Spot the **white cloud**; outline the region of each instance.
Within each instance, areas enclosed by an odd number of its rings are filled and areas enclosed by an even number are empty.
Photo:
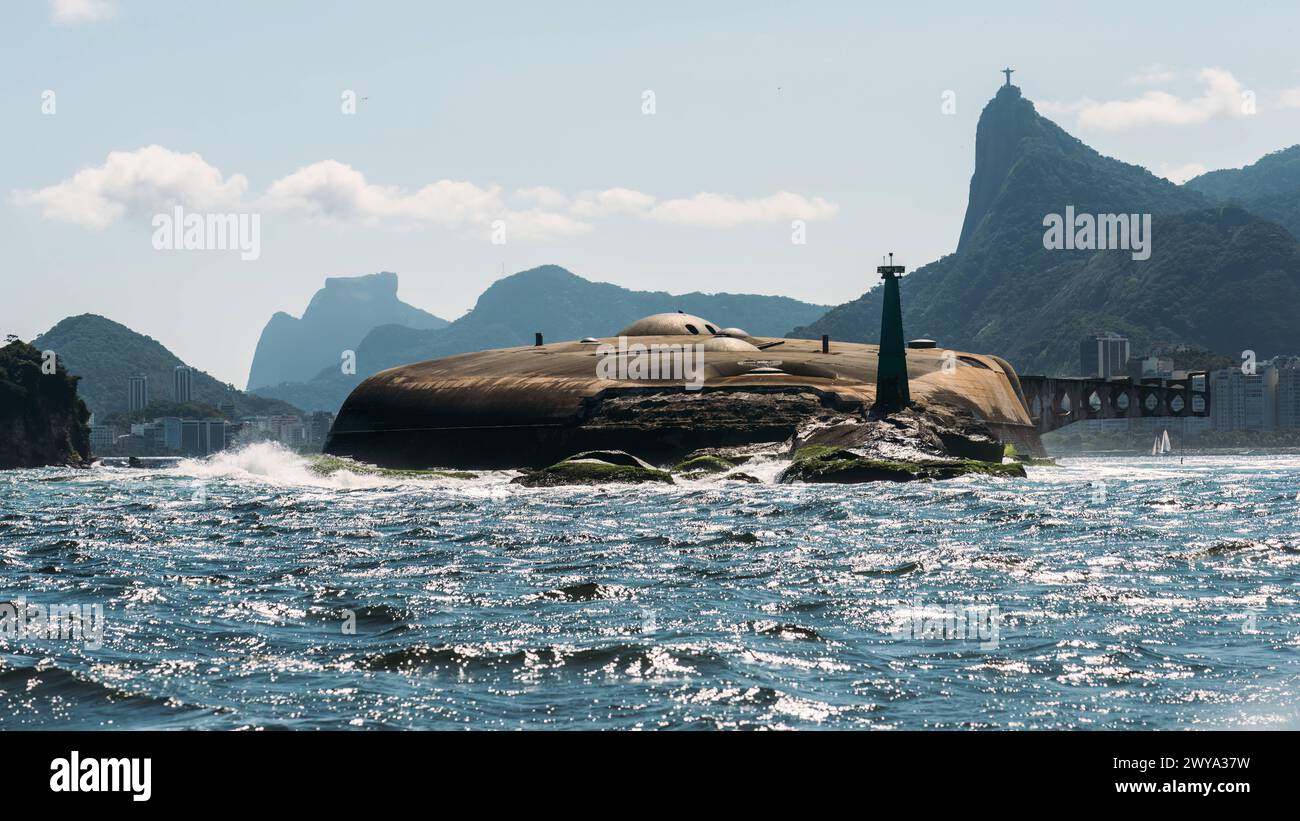
[[[1300,88],[1283,89],[1279,97],[1279,104],[1285,108],[1300,108]]]
[[[363,174],[349,165],[333,160],[325,160],[304,167],[272,183],[261,202],[268,207],[300,210],[310,216],[371,223],[386,221],[429,222],[454,228],[468,222],[480,222],[504,210],[498,187],[481,188],[469,182],[442,180],[425,186],[414,192],[406,192],[395,186],[383,186],[367,182]]]
[[[272,182],[261,195],[249,196],[247,179],[238,173],[227,177],[196,154],[183,154],[155,145],[130,152],[112,152],[102,165],[83,169],[65,181],[34,191],[13,191],[13,203],[38,209],[46,219],[101,229],[130,215],[152,214],[179,204],[190,210],[236,210],[267,209],[300,213],[310,219],[405,228],[433,225],[470,235],[487,235],[495,221],[504,221],[510,239],[551,239],[590,232],[598,220],[622,217],[669,224],[725,228],[743,224],[830,219],[838,208],[825,200],[782,191],[765,197],[743,199],[728,194],[700,193],[691,197],[661,201],[647,193],[622,187],[568,194],[551,187],[531,187],[504,194],[500,186],[444,179],[413,190],[370,182],[360,170],[336,160],[319,160]]]
[[[1199,163],[1189,163],[1170,167],[1169,163],[1161,162],[1158,171],[1159,175],[1177,184],[1181,184],[1206,172],[1207,167]]]
[[[505,224],[510,239],[545,240],[587,233],[594,229],[591,224],[563,214],[534,209],[535,210],[508,212],[501,215],[501,219]]]
[[[196,153],[182,154],[157,145],[152,145],[130,152],[111,152],[102,165],[83,169],[61,183],[34,191],[14,191],[10,197],[16,204],[38,208],[44,218],[98,229],[114,223],[127,214],[151,214],[178,204],[191,208],[233,207],[242,199],[247,189],[246,177],[236,174],[226,179],[218,169],[208,164]]]
[[[1155,125],[1197,125],[1219,118],[1238,118],[1248,116],[1253,112],[1253,97],[1229,71],[1219,68],[1203,68],[1196,73],[1202,88],[1198,96],[1182,97],[1163,91],[1151,90],[1133,99],[1106,101],[1097,101],[1087,98],[1071,103],[1044,102],[1039,106],[1048,116],[1076,115],[1079,127],[1107,130],[1118,130]]]
[[[273,183],[259,202],[267,208],[301,211],[311,217],[376,225],[407,227],[429,224],[466,232],[488,231],[494,221],[503,220],[510,239],[547,239],[578,234],[591,230],[591,226],[564,213],[569,201],[561,192],[547,188],[522,189],[514,194],[514,200],[535,206],[520,210],[508,208],[498,186],[481,187],[466,181],[440,180],[410,193],[396,186],[384,186],[368,182],[361,171],[332,159],[304,167]]]
[[[113,5],[109,0],[49,0],[52,21],[56,24],[65,25],[96,22],[111,16],[114,10]]]
[[[745,223],[767,223],[801,219],[809,221],[828,219],[835,215],[838,208],[820,197],[809,199],[797,194],[783,191],[763,198],[741,199],[725,194],[701,193],[689,198],[670,200],[655,206],[650,213],[653,218],[660,221],[684,225],[729,227]]]
[[[1129,85],[1139,85],[1144,86],[1165,85],[1176,79],[1178,75],[1174,69],[1160,64],[1150,64],[1139,68],[1134,74],[1125,79],[1125,83]]]
[[[553,188],[543,186],[517,190],[512,197],[517,201],[550,208],[559,208],[568,206],[568,197],[561,192]]]
[[[761,198],[741,199],[725,194],[701,193],[689,198],[659,202],[651,194],[624,188],[580,192],[572,196],[549,186],[518,189],[508,199],[523,208],[509,208],[498,187],[481,188],[469,182],[439,181],[410,194],[398,188],[368,183],[356,168],[331,160],[310,165],[272,184],[263,200],[269,207],[298,209],[312,216],[367,222],[419,222],[439,224],[451,228],[478,228],[503,219],[512,238],[538,239],[575,235],[592,230],[592,221],[621,215],[680,225],[730,227],[747,223],[766,223],[798,219],[812,221],[833,218],[838,207],[821,198],[810,199],[785,191]]]
[[[584,192],[578,195],[570,205],[570,210],[576,217],[593,218],[625,214],[644,215],[654,206],[655,197],[635,190],[624,188],[613,188],[598,192]]]

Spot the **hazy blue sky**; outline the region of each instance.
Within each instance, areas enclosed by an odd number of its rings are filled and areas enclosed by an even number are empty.
[[[499,274],[548,263],[632,288],[777,293],[823,303],[842,303],[874,285],[873,266],[890,249],[912,268],[954,250],[964,209],[978,115],[1011,64],[1018,86],[1064,127],[1103,152],[1180,179],[1192,170],[1242,165],[1300,138],[1300,10],[1292,3],[709,3],[468,3],[6,1],[0,55],[0,244],[3,248],[0,331],[31,338],[71,313],[98,312],[160,340],[182,358],[242,387],[259,330],[277,309],[299,315],[324,278],[396,270],[402,299],[452,320]],[[197,210],[260,214],[261,255],[243,262],[236,251],[155,251],[151,218],[176,202]],[[345,89],[364,97],[353,116],[341,113]],[[790,242],[795,218],[806,221],[806,245]],[[505,245],[492,244],[491,222],[505,222]],[[956,113],[943,113],[944,91],[955,92]],[[646,90],[654,91],[654,114],[643,114]],[[1240,105],[1246,91],[1254,95],[1254,115]]]

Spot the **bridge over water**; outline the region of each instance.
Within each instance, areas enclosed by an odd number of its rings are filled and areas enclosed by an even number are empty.
[[[1116,379],[1028,376],[1019,377],[1026,404],[1040,435],[1081,420],[1123,418],[1209,416],[1211,404],[1208,371],[1189,372],[1185,379],[1146,378],[1135,381],[1129,378]]]

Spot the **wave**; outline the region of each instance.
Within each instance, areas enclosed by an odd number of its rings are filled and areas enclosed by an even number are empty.
[[[227,710],[184,703],[176,698],[120,688],[112,683],[98,680],[89,673],[77,671],[24,656],[0,655],[0,704],[8,718],[0,714],[0,728],[29,726],[34,727],[67,726],[91,729],[103,727],[106,720],[124,724],[141,721],[144,726],[163,726],[171,720],[192,720],[201,715],[214,715]]]
[[[436,481],[432,479],[369,473],[367,466],[358,464],[355,471],[344,466],[327,471],[320,469],[318,458],[303,455],[292,451],[277,443],[258,442],[232,450],[222,451],[207,457],[186,459],[163,472],[173,475],[185,476],[200,480],[229,479],[285,486],[312,487],[343,490],[395,487],[417,481]]]
[[[356,660],[359,669],[378,672],[421,672],[454,671],[461,673],[504,671],[512,674],[521,669],[569,669],[580,675],[596,671],[618,671],[642,676],[652,672],[667,673],[706,674],[728,669],[735,648],[719,644],[616,642],[611,644],[591,647],[560,645],[533,646],[497,644],[416,644],[367,655]]]

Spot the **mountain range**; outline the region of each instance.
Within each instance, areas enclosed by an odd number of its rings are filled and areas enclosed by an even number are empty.
[[[336,410],[354,387],[366,376],[396,365],[484,349],[532,344],[536,332],[553,341],[612,335],[637,318],[655,313],[681,310],[760,335],[780,336],[793,326],[816,319],[827,308],[784,297],[721,293],[672,295],[665,292],[634,291],[613,284],[588,281],[557,265],[546,265],[510,275],[490,285],[467,314],[441,328],[415,328],[393,323],[376,327],[356,346],[356,374],[343,374],[336,350],[331,364],[303,382],[257,388],[259,395],[282,399],[305,409]]]
[[[1300,145],[1277,151],[1246,167],[1209,172],[1179,185],[1094,150],[1040,114],[1015,85],[1003,86],[980,114],[967,208],[955,252],[914,270],[900,283],[908,337],[932,337],[943,346],[999,354],[1025,373],[1076,374],[1080,339],[1110,330],[1129,337],[1134,355],[1177,343],[1235,358],[1247,348],[1261,357],[1300,352],[1300,324],[1294,321],[1300,283]],[[194,400],[213,405],[233,400],[240,415],[338,408],[354,386],[368,375],[392,366],[476,350],[531,344],[537,331],[552,340],[611,335],[639,316],[678,309],[759,335],[876,341],[882,309],[879,287],[833,309],[775,296],[635,291],[585,279],[555,265],[544,265],[498,280],[483,293],[472,310],[451,323],[398,300],[396,273],[327,279],[299,319],[282,312],[271,317],[259,340],[247,383],[256,393],[241,393],[200,371],[194,375]],[[145,372],[156,398],[170,398],[172,369],[182,362],[160,344],[103,317],[89,314],[67,318],[32,343],[56,351],[91,409],[103,415],[126,410],[126,377]],[[1137,260],[1128,250],[1058,250],[1045,247],[1044,220],[1069,208],[1080,214],[1151,215],[1151,257]],[[341,353],[356,352],[356,373],[342,373]]]
[[[900,283],[907,336],[935,338],[941,346],[999,354],[1025,373],[1076,374],[1080,339],[1109,330],[1129,337],[1135,355],[1161,343],[1177,342],[1233,355],[1246,348],[1264,354],[1300,352],[1300,326],[1293,317],[1300,298],[1300,245],[1284,217],[1300,204],[1300,172],[1296,147],[1273,155],[1248,168],[1210,173],[1180,187],[1137,166],[1103,156],[1041,115],[1014,85],[1006,85],[984,108],[977,127],[975,168],[957,251],[910,273]],[[1151,258],[1137,261],[1128,250],[1048,250],[1043,239],[1046,215],[1063,213],[1069,205],[1079,214],[1151,214]],[[875,341],[879,331],[882,292],[877,288],[786,335],[815,338],[824,333],[849,341]]]

